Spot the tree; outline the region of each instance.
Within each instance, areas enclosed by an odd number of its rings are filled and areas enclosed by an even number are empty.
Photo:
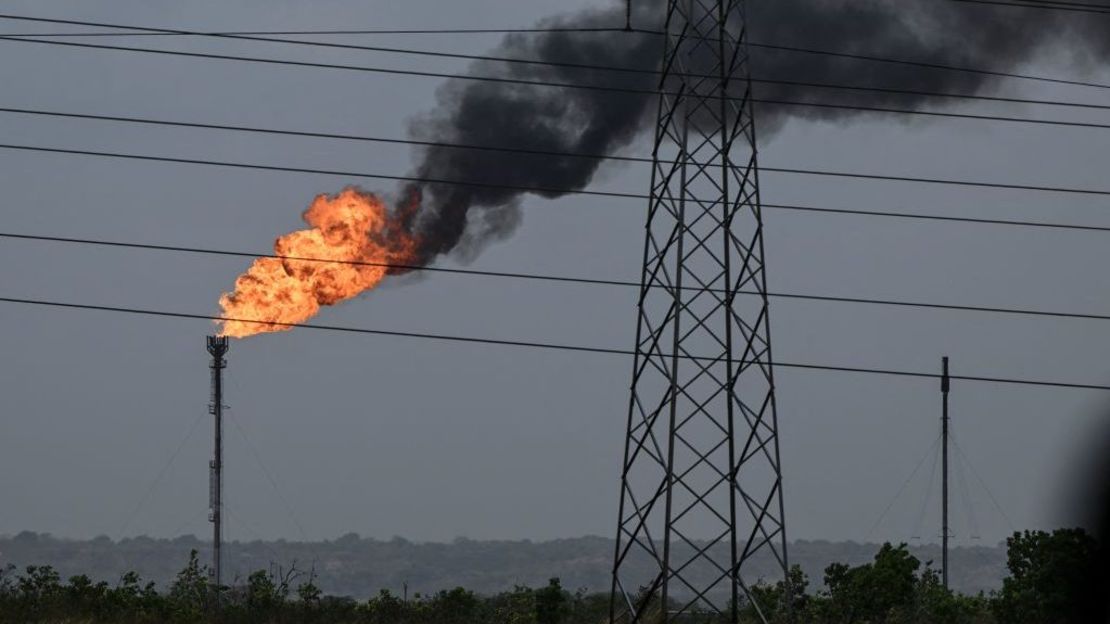
[[[501,594],[495,598],[494,620],[502,624],[535,624],[536,620],[534,589],[523,586],[517,586],[512,590]]]
[[[911,620],[915,622],[939,622],[956,624],[961,623],[982,622],[990,615],[989,600],[982,596],[966,596],[957,594],[944,587],[939,572],[927,565],[917,582],[915,602]]]
[[[460,587],[447,591],[441,591],[431,598],[428,605],[429,621],[438,624],[477,624],[483,621],[480,610],[482,605],[477,596],[472,592]]]
[[[315,583],[316,578],[315,567],[310,571],[305,581],[297,587],[297,594],[303,605],[311,607],[317,606],[320,602],[322,591]]]
[[[1076,612],[1088,583],[1094,576],[1097,548],[1097,542],[1082,529],[1058,529],[1050,533],[1039,531],[1028,531],[1017,533],[1007,539],[1007,564],[1010,574],[1003,582],[1003,587],[994,600],[993,609],[999,620],[1011,624],[1053,624],[1080,621]]]
[[[410,615],[410,607],[408,603],[395,596],[389,590],[381,589],[378,596],[370,598],[365,605],[365,611],[368,617],[368,621],[374,624],[401,624],[413,621]]]
[[[547,586],[534,592],[536,620],[537,624],[559,624],[568,616],[570,609],[570,602],[568,594],[563,589],[558,578],[551,578]]]
[[[828,600],[825,611],[826,621],[843,622],[891,622],[898,613],[910,609],[914,602],[917,581],[916,572],[921,562],[909,554],[906,544],[900,544],[897,548],[886,542],[875,556],[873,562],[855,567],[837,563],[827,566],[825,573]]]
[[[17,620],[28,621],[33,621],[41,619],[59,602],[63,602],[62,589],[58,573],[50,566],[27,566],[24,574],[17,578],[14,587],[14,606],[17,613]]]
[[[141,579],[138,573],[130,571],[122,575],[116,587],[108,591],[105,595],[105,600],[101,603],[108,612],[116,614],[129,614],[133,617],[140,617],[156,610],[159,605],[160,599],[153,582],[149,582],[145,585],[141,585]]]
[[[768,585],[761,580],[750,588],[752,601],[759,606],[759,610],[767,621],[774,623],[796,621],[807,621],[801,616],[808,610],[810,598],[807,593],[809,580],[800,567],[796,565],[790,568],[786,579],[779,581],[772,585]],[[760,622],[759,616],[754,605],[749,603],[741,609],[741,621]]]
[[[208,580],[207,567],[201,567],[198,560],[197,552],[194,548],[190,553],[189,560],[185,567],[180,571],[170,588],[169,597],[175,611],[179,614],[186,617],[195,617],[203,613],[207,605],[210,591]]]
[[[278,585],[271,574],[263,570],[257,570],[249,575],[247,582],[247,593],[246,600],[247,606],[251,611],[269,612],[283,603],[285,597],[281,592]]]

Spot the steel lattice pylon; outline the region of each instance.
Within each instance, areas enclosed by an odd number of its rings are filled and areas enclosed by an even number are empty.
[[[633,376],[622,477],[611,612],[612,622],[676,621],[685,613],[712,610],[737,622],[741,605],[748,604],[763,621],[767,607],[751,599],[747,565],[758,552],[777,564],[786,579],[787,561],[756,154],[744,0],[668,0],[660,100],[654,145],[651,196],[648,213]],[[741,289],[762,292],[762,296],[738,295]]]

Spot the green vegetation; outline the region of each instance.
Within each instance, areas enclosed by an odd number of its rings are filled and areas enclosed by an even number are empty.
[[[366,601],[324,595],[317,586],[315,573],[281,569],[254,572],[242,583],[221,589],[218,612],[206,572],[194,551],[167,591],[159,591],[153,583],[143,584],[136,573],[125,574],[115,586],[76,575],[64,583],[50,566],[28,567],[21,574],[9,567],[0,574],[0,622],[108,624],[200,623],[255,624],[303,623],[416,624],[599,624],[608,620],[608,595],[567,591],[556,578],[540,589],[519,586],[510,591],[484,597],[462,588],[404,598],[384,590]],[[753,593],[769,621],[823,624],[1040,624],[1070,621],[1065,614],[1077,603],[1096,551],[1095,541],[1080,529],[1016,533],[1007,542],[1009,574],[1000,591],[968,597],[943,589],[938,570],[914,557],[904,545],[884,544],[871,561],[854,567],[836,562],[826,568],[821,589],[811,593],[806,575],[795,566],[787,581],[753,586]],[[708,624],[724,621],[704,613],[681,620]],[[759,621],[752,604],[741,607],[742,622]],[[658,613],[662,606],[656,603],[651,610]]]
[[[557,573],[564,587],[603,591],[609,589],[614,539],[594,536],[539,541],[519,540],[476,540],[461,538],[448,542],[411,542],[398,537],[382,540],[351,534],[323,541],[256,540],[224,542],[225,577],[233,584],[242,584],[253,570],[268,569],[275,563],[299,562],[299,568],[314,568],[316,584],[324,594],[349,596],[359,600],[369,599],[384,587],[396,594],[419,592],[426,594],[460,585],[480,595],[491,595],[517,585],[542,586]],[[64,539],[41,533],[25,532],[0,537],[0,569],[11,563],[21,570],[30,565],[52,565],[63,579],[84,574],[94,581],[117,582],[123,573],[132,571],[166,591],[193,549],[202,563],[211,560],[210,542],[188,535],[171,538],[131,537],[115,541],[103,536],[88,540]],[[962,545],[951,550],[951,587],[970,595],[1001,589],[1006,572],[1005,543],[992,545]],[[881,544],[800,540],[788,543],[790,562],[801,567],[816,586],[821,584],[825,568],[834,561],[854,566],[871,561]],[[769,549],[760,549],[748,561],[746,575],[748,579],[778,579],[777,562]],[[654,563],[646,551],[632,551],[627,558],[628,578],[641,585],[651,578]],[[910,544],[909,552],[922,561],[940,561],[940,546],[933,544]],[[694,548],[675,543],[671,549],[676,560],[694,557]],[[710,549],[709,554],[717,560],[728,560],[727,543]],[[699,582],[712,580],[707,573]]]
[[[315,585],[312,574],[302,574],[294,570],[258,571],[250,575],[243,586],[222,587],[218,614],[208,581],[208,570],[199,564],[195,550],[167,592],[156,592],[153,583],[143,585],[134,573],[126,574],[118,584],[92,583],[86,576],[74,576],[65,584],[51,567],[30,567],[17,577],[9,567],[0,578],[0,622],[148,624],[217,622],[230,624],[295,623],[434,624],[473,624],[495,622],[510,624],[558,624],[574,622],[600,622],[608,616],[608,601],[603,595],[566,592],[556,578],[540,589],[521,587],[485,598],[461,588],[406,599],[384,590],[371,599],[361,602],[343,597],[324,596]]]
[[[825,569],[823,588],[814,594],[807,593],[807,579],[797,567],[790,572],[794,622],[809,624],[1058,624],[1084,621],[1076,611],[1086,596],[1097,555],[1096,541],[1081,529],[1063,529],[1049,533],[1040,531],[1016,533],[1007,540],[1008,574],[1000,591],[972,596],[961,595],[944,588],[938,570],[910,555],[905,545],[884,544],[872,562],[852,567],[842,564],[832,564]],[[790,618],[784,609],[785,582],[780,582],[772,586],[760,585],[753,590],[760,604],[774,605],[769,620],[778,623],[790,622]],[[749,607],[747,617],[754,617]]]

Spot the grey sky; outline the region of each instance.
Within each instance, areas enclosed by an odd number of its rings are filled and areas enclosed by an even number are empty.
[[[227,492],[230,538],[302,537],[287,504],[310,539],[353,531],[378,538],[544,538],[613,533],[630,364],[626,358],[300,330],[235,342],[229,354]],[[211,449],[204,322],[0,305],[0,533],[31,529],[65,536],[206,533],[207,461]],[[773,290],[1110,313],[1110,245],[1105,234],[774,212],[766,213],[769,281]],[[432,106],[436,80],[0,42],[1,105],[401,137],[411,116]],[[277,235],[295,228],[311,196],[353,183],[390,193],[394,185],[364,180],[0,151],[1,230],[266,252]],[[861,539],[937,436],[939,395],[936,382],[785,370],[777,376],[788,529],[792,538]],[[954,372],[1104,383],[1110,373],[1103,323],[775,300],[771,308],[776,355],[782,360],[932,371],[949,354]],[[763,164],[1069,186],[1105,188],[1106,131],[919,119],[908,124],[879,116],[846,124],[793,122],[761,147]],[[320,313],[326,324],[629,348],[634,338],[634,290],[431,274]],[[1073,459],[1096,429],[1103,397],[1094,392],[959,384],[951,396],[957,439],[1013,524],[1020,528],[1058,526]],[[5,3],[9,13],[202,30],[412,27],[515,27],[601,0],[552,3],[500,0],[306,3],[238,2]],[[210,313],[246,260],[4,240],[0,244],[0,295]],[[2,142],[398,174],[406,173],[412,158],[404,147],[3,115]],[[513,238],[485,249],[474,268],[627,279],[638,276],[644,202],[573,196],[555,201],[527,198],[523,225]],[[761,185],[765,202],[1110,224],[1103,198],[810,178],[766,173]],[[463,71],[465,63],[263,44],[143,38],[140,45],[440,71]],[[923,506],[928,462],[871,538],[909,540]],[[1011,529],[972,474],[967,476],[983,542],[995,542]],[[482,52],[497,42],[493,36],[407,37],[373,39],[427,49]],[[647,166],[607,166],[592,188],[647,191]],[[1100,92],[1010,84],[1006,94],[1100,101]],[[1075,113],[990,105],[967,110],[1087,119]],[[1072,75],[1078,71],[1047,58],[1029,71]],[[183,439],[185,445],[147,500],[142,496]],[[956,543],[968,543],[969,527],[956,504]],[[3,32],[42,32],[56,28],[3,22]],[[931,541],[940,530],[930,507],[921,535]]]

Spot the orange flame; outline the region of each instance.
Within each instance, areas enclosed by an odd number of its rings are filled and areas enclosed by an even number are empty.
[[[301,323],[313,317],[321,307],[347,300],[377,286],[387,273],[387,267],[380,264],[410,264],[416,248],[416,239],[398,224],[399,215],[393,215],[378,197],[349,186],[336,195],[319,194],[302,216],[311,229],[295,231],[277,238],[274,247],[276,258],[258,258],[245,273],[236,278],[234,292],[221,294],[219,302],[223,312],[219,335],[242,338],[261,333],[289,330],[292,324]]]

